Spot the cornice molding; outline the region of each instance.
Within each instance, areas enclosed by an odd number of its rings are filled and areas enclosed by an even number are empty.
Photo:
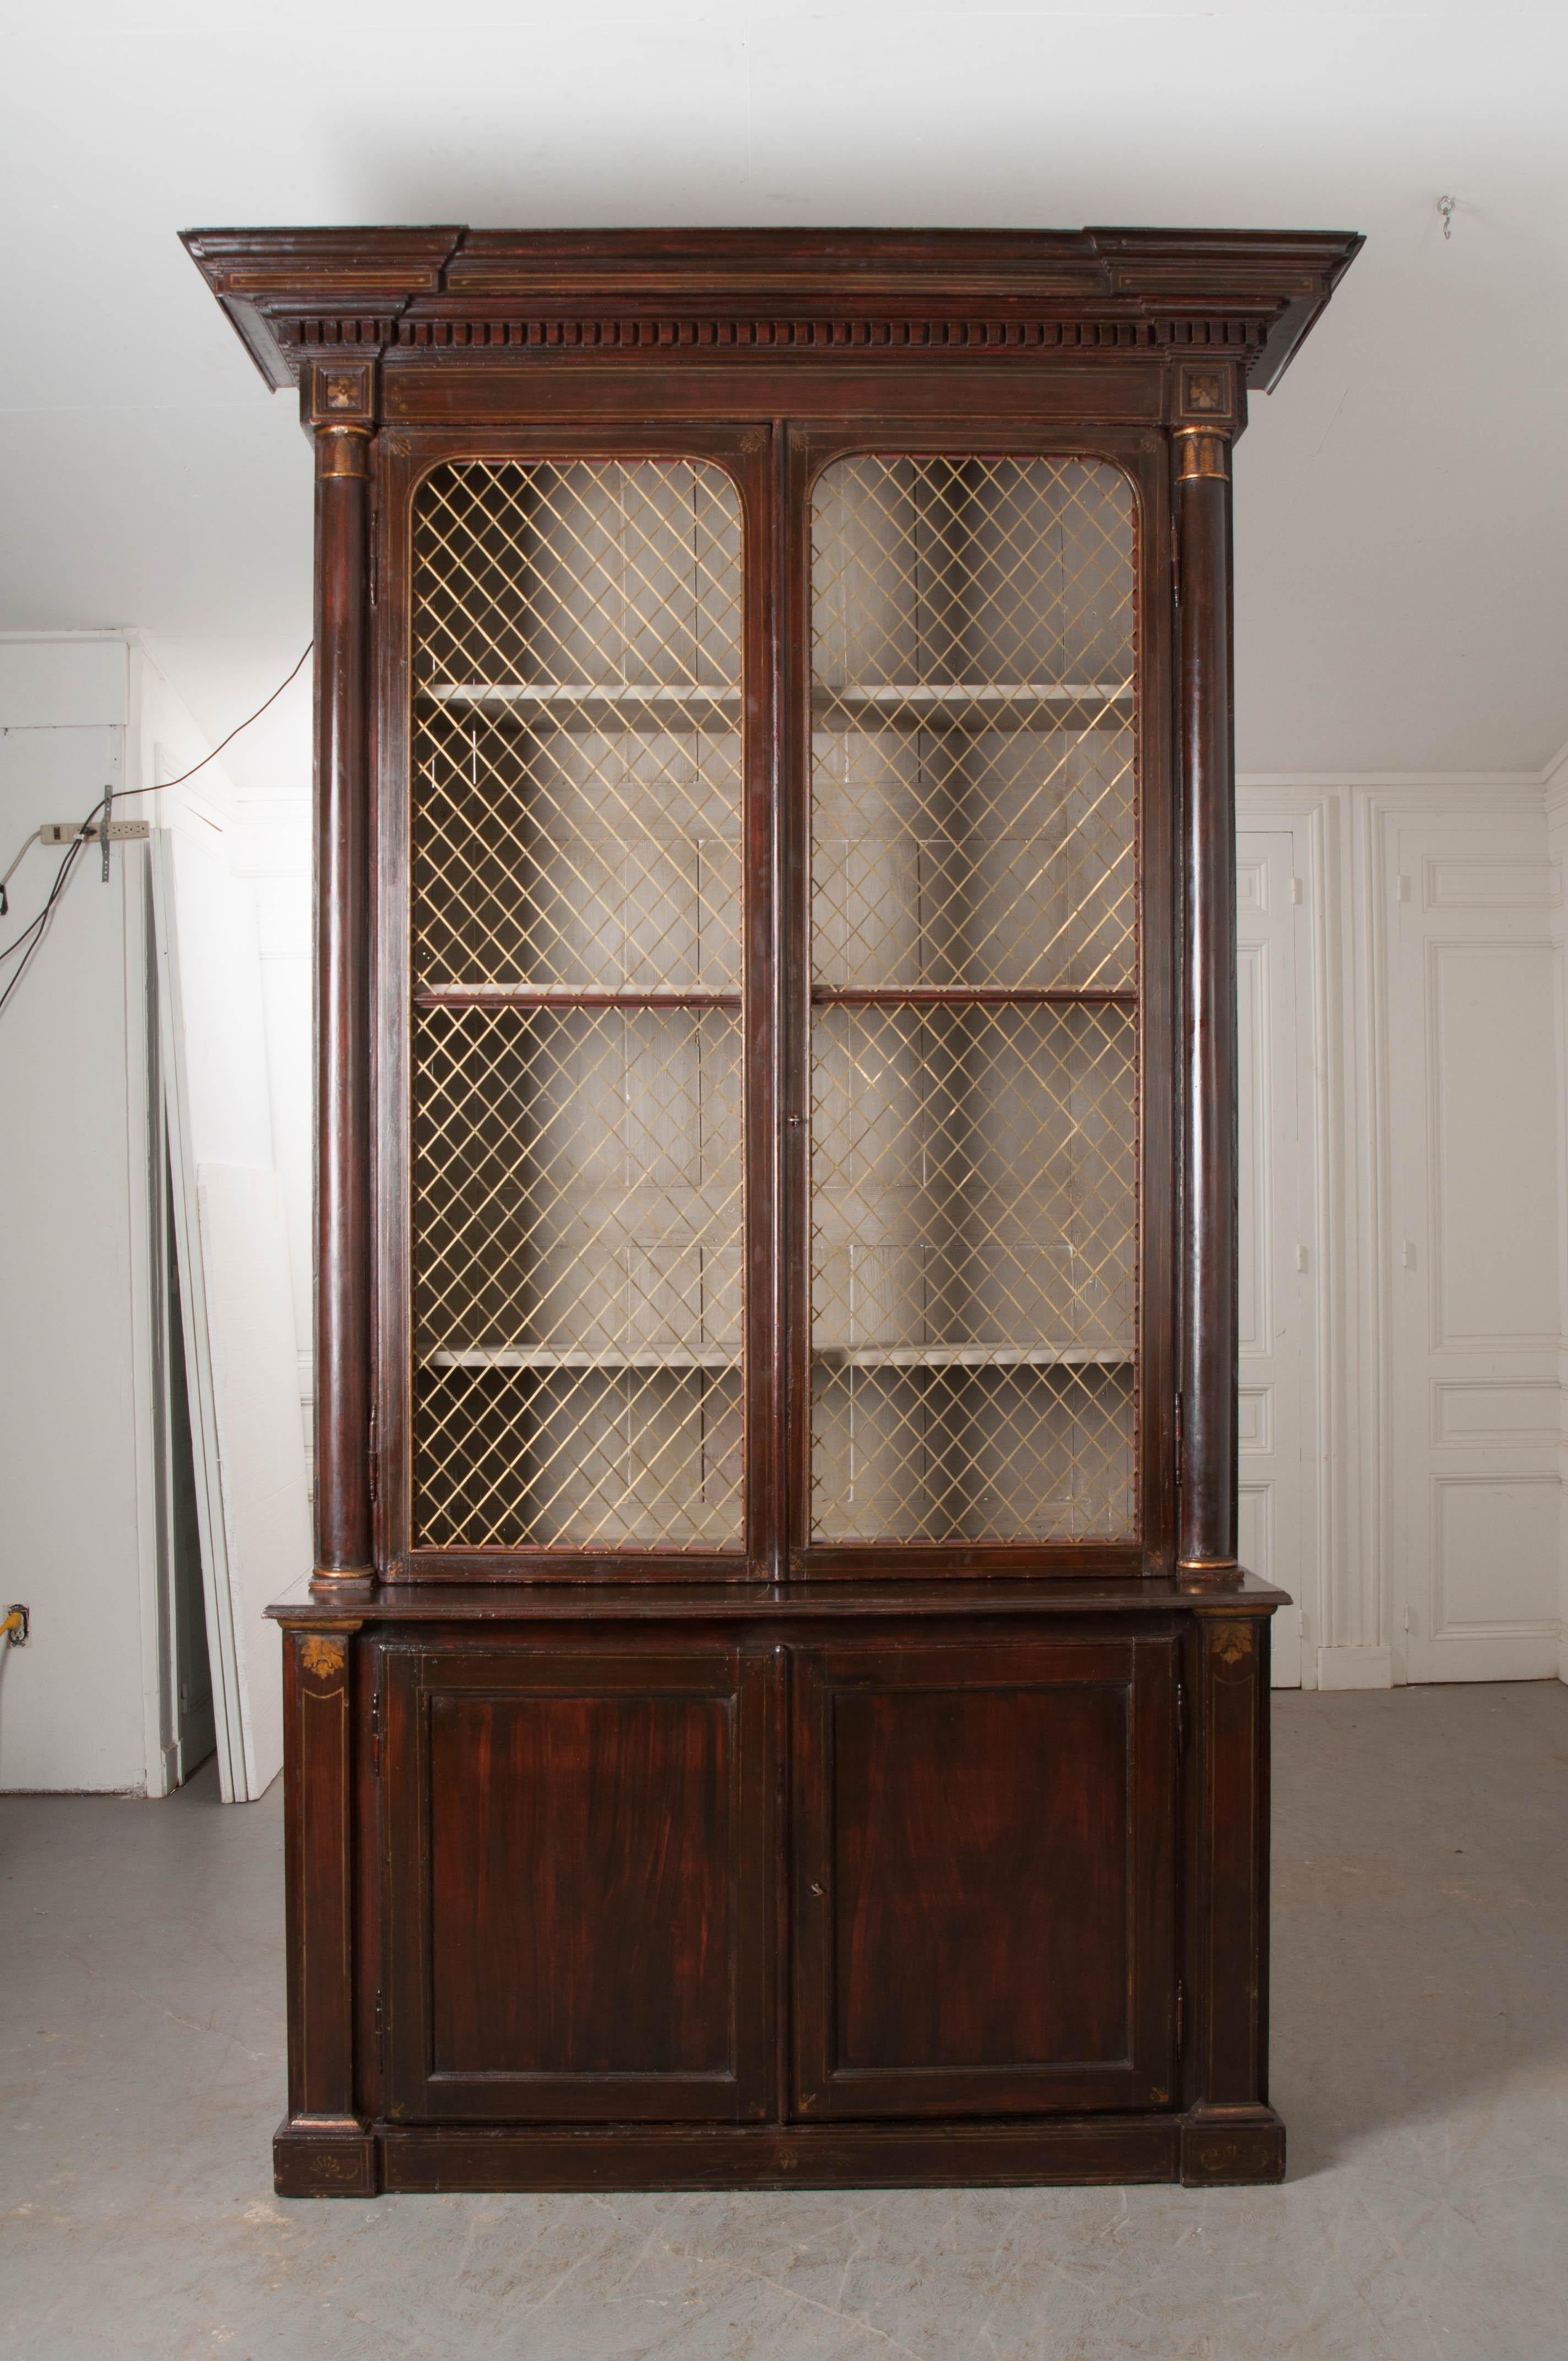
[[[1467,772],[1430,771],[1403,773],[1370,771],[1339,773],[1308,772],[1236,773],[1236,789],[1259,796],[1269,794],[1339,795],[1351,792],[1388,799],[1414,800],[1514,793],[1537,799],[1544,793],[1551,801],[1562,755],[1540,771],[1503,770]]]
[[[323,354],[486,351],[652,356],[683,350],[718,354],[1036,356],[1088,352],[1148,359],[1193,350],[1236,358],[1252,386],[1267,390],[1277,379],[1363,241],[1351,234],[1091,229],[1079,232],[484,232],[435,228],[212,230],[185,233],[185,244],[270,384],[297,383],[308,361]]]
[[[565,349],[625,353],[685,350],[844,353],[858,357],[880,354],[1071,351],[1157,353],[1167,349],[1201,349],[1251,359],[1262,345],[1258,324],[1220,318],[1135,320],[1075,316],[932,317],[926,313],[850,316],[661,313],[612,317],[477,313],[472,306],[419,304],[397,321],[390,343],[416,349]]]
[[[1568,806],[1568,742],[1565,742],[1547,763],[1541,774],[1548,813],[1554,814]]]

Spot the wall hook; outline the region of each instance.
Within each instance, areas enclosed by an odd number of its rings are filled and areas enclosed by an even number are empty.
[[[1456,207],[1456,200],[1451,195],[1443,195],[1438,200],[1437,208],[1442,219],[1443,226],[1443,236],[1446,241],[1452,237],[1452,219]]]

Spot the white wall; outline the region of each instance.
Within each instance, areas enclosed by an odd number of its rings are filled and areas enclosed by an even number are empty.
[[[729,224],[1254,224],[1360,229],[1369,239],[1325,316],[1237,449],[1238,731],[1248,768],[1540,766],[1568,730],[1560,620],[1568,598],[1568,471],[1559,462],[1568,308],[1548,293],[1568,275],[1567,10],[1369,0],[1332,12],[1262,0],[1006,1],[652,0],[610,10],[541,1],[169,0],[156,11],[103,0],[7,12],[12,105],[0,154],[8,335],[0,354],[0,544],[26,554],[0,582],[0,620],[21,628],[129,616],[188,659],[175,674],[214,739],[282,675],[311,631],[311,470],[293,401],[269,394],[175,238],[181,225],[220,223]],[[236,777],[268,761],[269,725],[234,750]],[[1449,238],[1437,208],[1444,191],[1458,200]]]
[[[274,1160],[283,1189],[288,1218],[302,1430],[308,1457],[313,1445],[313,1102],[310,780],[308,774],[280,781],[273,794],[241,794],[237,807],[240,832],[234,866],[253,884],[257,900],[262,980],[267,1026]]]
[[[85,1789],[165,1793],[177,1773],[169,1543],[161,1512],[162,1304],[154,1207],[161,1145],[147,849],[116,848],[105,888],[96,851],[83,851],[31,970],[0,1020],[0,1599],[30,1608],[28,1645],[0,1651],[0,1789]],[[43,821],[84,819],[108,784],[130,791],[202,762],[211,749],[137,633],[0,637],[0,867]],[[289,1207],[304,1444],[309,1440],[310,1139],[308,789],[296,777],[242,799],[220,762],[172,795],[139,795],[117,815],[179,823],[219,849],[227,867],[254,881],[260,914],[274,1152]],[[41,903],[60,856],[36,845],[14,879],[0,942],[10,942]]]
[[[28,1645],[0,1651],[0,1788],[137,1789],[162,1786],[149,1202],[147,860],[143,847],[115,851],[107,887],[96,854],[81,855],[46,939],[0,1022],[0,1111],[6,1148],[0,1163],[0,1524],[4,1597],[32,1610]],[[25,835],[48,820],[84,820],[109,783],[126,787],[131,653],[122,635],[0,642],[0,861],[7,865]],[[11,883],[11,915],[0,927],[7,943],[40,906],[60,856],[36,847]]]
[[[243,787],[224,763],[211,764],[171,796],[147,797],[167,818],[181,812],[189,827],[222,846],[226,866],[251,884],[256,899],[267,1032],[272,1148],[287,1206],[303,1439],[310,1455],[313,1415],[312,1275],[313,1271],[311,915],[310,753],[286,733],[273,739],[274,761],[247,774]],[[164,669],[161,649],[144,643],[140,652],[139,749],[144,778],[171,779],[203,759],[211,746]],[[308,664],[267,719],[309,715],[312,677]],[[238,704],[228,725],[245,719],[246,706]]]
[[[1275,1105],[1272,1267],[1279,1290],[1301,1279],[1310,1379],[1294,1411],[1283,1393],[1259,1406],[1242,1441],[1243,1506],[1256,1493],[1250,1526],[1279,1555],[1281,1532],[1296,1544],[1297,1573],[1272,1568],[1299,1596],[1307,1685],[1377,1687],[1402,1680],[1541,1677],[1559,1668],[1563,1611],[1562,1447],[1568,1246],[1564,1246],[1563,881],[1568,818],[1568,765],[1544,776],[1245,779],[1240,788],[1242,941],[1249,935],[1249,840],[1286,831],[1301,896],[1294,1071],[1305,1079],[1300,1174],[1279,1171],[1280,1109]],[[1314,1205],[1316,1272],[1292,1273],[1298,1229],[1283,1217],[1295,1191]],[[1264,1155],[1261,1116],[1243,1159]]]

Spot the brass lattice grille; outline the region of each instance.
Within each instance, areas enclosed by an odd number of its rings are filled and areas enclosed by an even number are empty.
[[[440,469],[420,488],[415,529],[416,799],[413,846],[416,975],[425,983],[484,980],[568,988],[687,986],[738,989],[741,631],[739,511],[732,485],[716,468],[674,462],[553,466],[470,462]]]
[[[1134,586],[1130,488],[1117,470],[1078,461],[856,458],[828,469],[818,489],[814,523],[813,957],[818,984],[1116,988],[1135,983]]]
[[[870,457],[837,462],[819,481],[813,517],[812,1534],[819,1540],[1036,1540],[1125,1536],[1135,1528],[1138,1059],[1133,504],[1127,480],[1112,467],[1074,460]]]
[[[741,1532],[742,1139],[739,954],[740,755],[740,520],[734,489],[717,469],[677,463],[467,464],[441,468],[422,486],[415,507],[413,917],[416,1005],[413,1062],[414,1530],[423,1546],[707,1547],[737,1544]]]

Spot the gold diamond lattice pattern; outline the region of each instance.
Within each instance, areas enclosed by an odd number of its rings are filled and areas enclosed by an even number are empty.
[[[739,1543],[741,1525],[741,1027],[729,1009],[565,1007],[427,1007],[416,1014],[413,1206],[416,1542],[428,1546],[711,1547]]]
[[[1137,1032],[1133,1012],[1117,1006],[974,1004],[819,1007],[814,1027],[812,1181],[813,1533],[818,1540],[1022,1541],[1124,1536],[1134,1525],[1137,1108]]]
[[[734,988],[738,975],[741,762],[741,585],[740,507],[733,482],[714,466],[679,461],[522,463],[474,460],[438,467],[418,489],[414,514],[412,891],[415,975],[422,983],[516,983],[543,987]]]
[[[1135,504],[1129,480],[1112,466],[1075,459],[859,456],[831,464],[817,483],[813,511],[813,962],[818,983],[846,986],[1130,986],[1136,963]]]

